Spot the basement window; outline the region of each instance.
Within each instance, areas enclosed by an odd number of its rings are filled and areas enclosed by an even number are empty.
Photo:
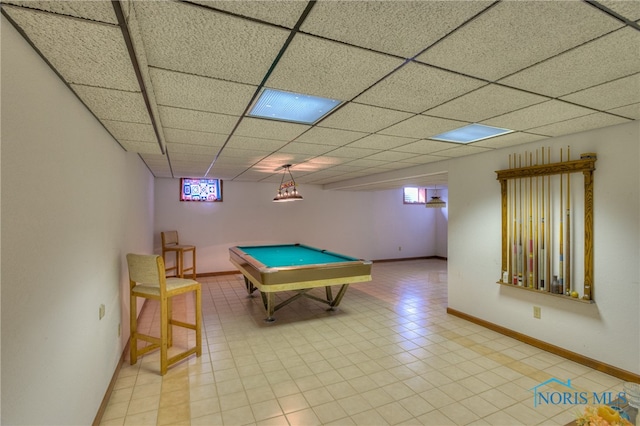
[[[403,187],[403,204],[415,204],[422,205],[426,204],[426,188],[422,187]]]

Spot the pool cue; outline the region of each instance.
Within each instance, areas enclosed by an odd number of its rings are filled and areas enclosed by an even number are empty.
[[[559,235],[559,271],[558,276],[560,289],[559,293],[562,294],[564,293],[564,236],[563,219],[564,211],[563,206],[564,202],[563,195],[563,180],[564,178],[563,173],[560,173],[560,212]],[[560,162],[563,162],[563,152],[561,147],[560,152]]]
[[[533,179],[530,175],[529,180],[529,218],[529,251],[528,255],[529,259],[528,278],[528,287],[533,288],[533,227],[533,202],[532,183]],[[533,166],[533,160],[532,153],[529,153],[529,166]]]
[[[545,263],[546,259],[545,252],[545,241],[546,237],[545,230],[545,178],[546,177],[542,176],[541,193],[541,204],[540,208],[541,218],[540,227],[541,243],[541,247],[539,253],[539,266],[540,264],[539,277],[540,289],[544,291],[545,287],[546,272]],[[544,164],[544,153],[545,155],[544,146],[541,149],[542,164]]]
[[[518,201],[518,214],[519,224],[518,239],[518,285],[521,286],[523,285],[523,268],[524,270],[523,260],[522,231],[523,233],[522,224],[522,203],[523,199],[522,194],[522,178],[519,178]],[[520,154],[518,158],[519,167],[522,168],[522,157]]]
[[[517,232],[516,199],[516,182],[512,180],[513,198],[512,204],[513,216],[513,233],[512,238],[513,242],[512,261],[512,284],[516,285],[518,284],[517,271]],[[516,155],[514,152],[513,159],[513,168],[517,167],[516,166]]]
[[[571,250],[570,243],[571,230],[570,225],[570,190],[571,192],[570,183],[570,173],[567,173],[567,197],[566,220],[566,258],[565,262],[566,268],[566,288],[565,295],[570,296],[571,292],[571,272],[570,268],[571,262],[570,254]],[[567,147],[567,161],[570,161],[570,147]]]
[[[546,259],[546,284],[547,291],[552,292],[551,279],[551,273],[552,269],[551,262],[552,242],[551,235],[552,226],[551,215],[551,176],[547,176],[547,212],[546,216],[549,222],[546,227],[547,232]],[[547,147],[548,164],[551,164],[551,152],[550,147]]]

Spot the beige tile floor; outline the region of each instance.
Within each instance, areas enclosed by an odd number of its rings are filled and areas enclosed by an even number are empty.
[[[337,311],[327,312],[324,305],[304,297],[276,312],[275,323],[264,323],[265,313],[259,296],[248,297],[240,274],[198,279],[203,284],[203,353],[171,368],[165,377],[159,375],[158,352],[146,355],[132,367],[127,361],[121,370],[101,425],[411,425],[506,425],[565,424],[573,419],[578,408],[570,405],[535,405],[531,388],[550,378],[570,379],[576,388],[592,392],[621,391],[623,381],[447,314],[447,261],[431,259],[373,264],[373,282],[351,285]],[[140,318],[142,328],[158,330],[157,306],[149,301]],[[193,299],[185,297],[175,301],[174,309],[177,319],[193,313]],[[179,348],[192,341],[193,335],[176,331],[174,345]]]

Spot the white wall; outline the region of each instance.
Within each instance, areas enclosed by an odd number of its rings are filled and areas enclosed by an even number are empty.
[[[161,252],[160,231],[178,229],[181,242],[197,245],[197,273],[228,271],[235,269],[228,259],[228,248],[236,245],[298,242],[365,259],[390,259],[438,255],[435,224],[436,215],[442,213],[438,209],[427,209],[422,205],[403,205],[402,189],[370,192],[326,191],[315,185],[300,185],[300,191],[305,199],[299,202],[272,203],[278,184],[230,182],[223,182],[223,203],[179,202],[179,179],[155,179],[155,252]],[[446,233],[446,221],[440,233]]]
[[[129,251],[149,252],[153,246],[153,178],[137,155],[124,152],[95,119],[3,17],[1,46],[2,56],[2,154],[1,315],[2,424],[85,425],[93,421],[121,355],[128,335],[128,284],[125,254]],[[106,305],[106,316],[99,321],[99,304]],[[121,322],[123,334],[118,338],[118,326]]]
[[[636,122],[547,140],[510,149],[457,159],[449,163],[449,306],[454,309],[631,372],[640,374],[640,302],[638,262],[640,258],[639,226],[640,220],[639,197],[640,124]],[[500,187],[494,171],[508,168],[508,154],[531,152],[543,146],[550,146],[557,162],[560,148],[570,146],[574,160],[580,153],[591,152],[598,153],[594,178],[594,293],[596,304],[586,304],[498,285],[501,266],[501,232]],[[533,319],[533,305],[541,307],[542,319]],[[574,174],[572,179],[582,182],[582,176]],[[576,269],[584,264],[577,258]]]

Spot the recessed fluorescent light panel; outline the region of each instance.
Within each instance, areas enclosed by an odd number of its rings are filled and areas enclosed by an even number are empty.
[[[285,121],[307,124],[313,124],[340,104],[340,101],[336,100],[295,93],[280,91],[272,89],[265,89],[251,110],[249,116]]]
[[[493,137],[513,132],[513,130],[488,126],[479,124],[472,124],[446,132],[430,138],[429,139],[466,144]]]

